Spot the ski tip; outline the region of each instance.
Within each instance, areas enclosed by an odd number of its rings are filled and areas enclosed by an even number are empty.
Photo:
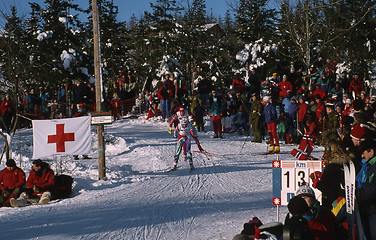
[[[165,171],[166,173],[174,171],[178,170],[177,169],[177,167],[173,167],[173,168],[168,169]]]

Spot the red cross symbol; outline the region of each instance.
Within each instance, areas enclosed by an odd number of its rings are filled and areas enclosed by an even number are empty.
[[[64,133],[64,124],[56,124],[56,135],[48,135],[48,142],[46,143],[56,143],[56,151],[59,152],[65,152],[65,142],[68,141],[75,141],[75,134],[73,133]]]

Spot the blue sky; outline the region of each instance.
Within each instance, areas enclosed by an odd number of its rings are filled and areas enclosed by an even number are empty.
[[[113,0],[115,5],[119,6],[119,15],[118,17],[120,21],[129,21],[130,17],[134,14],[138,18],[146,11],[151,11],[150,6],[150,2],[155,2],[155,0]],[[44,2],[44,0],[0,0],[0,10],[4,12],[9,14],[10,10],[10,6],[17,6],[18,12],[21,16],[27,14],[30,10],[29,6],[26,2],[34,2],[38,3],[42,5]],[[220,15],[224,17],[226,10],[229,9],[228,3],[232,4],[234,0],[206,0],[206,8],[208,12],[212,9],[214,16],[218,17]],[[83,9],[88,7],[89,0],[72,0],[73,3],[79,4]],[[180,0],[176,1],[185,3],[186,0]],[[0,23],[3,24],[4,20],[1,18]]]

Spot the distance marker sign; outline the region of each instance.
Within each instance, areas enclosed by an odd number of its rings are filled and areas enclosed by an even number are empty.
[[[312,172],[318,171],[322,172],[324,167],[324,161],[318,160],[313,161],[301,160],[276,160],[272,162],[273,174],[273,205],[287,205],[290,199],[295,196],[295,193],[302,184],[303,182],[308,184],[314,191],[317,199],[321,201],[321,192],[318,190],[312,187],[312,182],[309,176]]]

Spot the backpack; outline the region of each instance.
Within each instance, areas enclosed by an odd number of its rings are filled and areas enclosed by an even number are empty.
[[[65,198],[69,197],[71,195],[72,191],[73,178],[70,176],[63,174],[59,175],[57,175],[56,174],[55,179],[54,198],[56,199]]]

